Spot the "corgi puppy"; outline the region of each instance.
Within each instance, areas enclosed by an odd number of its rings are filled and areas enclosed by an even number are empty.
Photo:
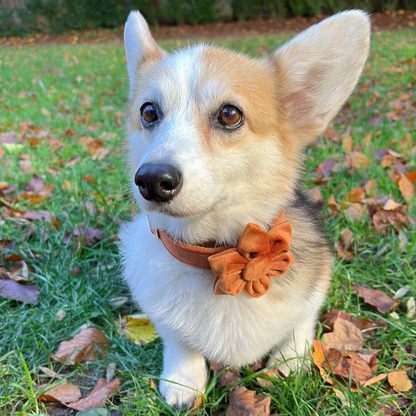
[[[180,408],[194,403],[197,394],[205,390],[207,379],[206,359],[238,367],[253,363],[269,354],[268,365],[275,365],[283,374],[304,369],[309,346],[313,340],[316,319],[330,283],[333,263],[331,249],[312,203],[302,194],[299,183],[303,157],[302,148],[322,133],[353,90],[363,69],[369,51],[370,23],[368,15],[361,11],[351,10],[331,17],[305,31],[267,57],[255,59],[215,46],[203,44],[187,47],[169,54],[159,47],[151,35],[146,21],[138,11],[131,12],[125,26],[124,36],[129,82],[127,113],[128,153],[132,188],[141,213],[121,230],[121,250],[125,277],[136,301],[153,322],[164,343],[163,368],[159,390],[170,405]],[[192,260],[207,251],[209,260]],[[266,249],[258,252],[255,246],[260,240]],[[281,236],[283,231],[288,239],[283,245]],[[227,256],[218,260],[219,253]]]

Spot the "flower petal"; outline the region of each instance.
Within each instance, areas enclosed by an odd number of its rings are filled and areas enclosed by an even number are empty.
[[[253,282],[247,282],[244,288],[245,292],[249,295],[256,298],[260,297],[267,293],[270,288],[271,285],[270,278],[266,275]]]
[[[246,282],[242,279],[240,274],[238,275],[223,277],[217,276],[216,281],[215,279],[214,287],[213,291],[214,295],[227,295],[236,296],[244,289]]]
[[[290,251],[290,244],[292,237],[292,227],[290,221],[286,221],[275,225],[270,229],[268,233],[270,244],[272,254],[284,251]]]
[[[233,273],[237,270],[241,270],[247,262],[247,260],[239,254],[236,248],[232,248],[216,254],[212,255],[208,258],[212,271],[218,276],[223,276],[228,274]]]
[[[258,257],[259,255],[266,254],[270,251],[269,238],[268,234],[262,230],[260,226],[256,224],[249,223],[246,227],[239,241],[238,248],[237,247],[238,252],[242,254],[247,261],[254,257]]]
[[[273,276],[280,276],[284,274],[293,263],[294,261],[293,254],[290,252],[285,252],[281,253],[276,253],[276,254],[272,256],[272,264],[270,270],[267,274]]]

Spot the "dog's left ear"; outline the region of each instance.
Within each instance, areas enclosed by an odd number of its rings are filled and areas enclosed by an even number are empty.
[[[325,20],[302,33],[276,51],[272,56],[278,82],[277,86],[280,99],[288,114],[289,119],[295,131],[296,136],[306,143],[314,139],[324,131],[330,121],[334,117],[353,90],[363,69],[368,53],[370,41],[370,21],[368,15],[361,11],[355,10],[341,13]]]
[[[154,64],[163,57],[166,53],[163,49],[160,48],[152,36],[146,21],[139,11],[132,11],[129,15],[124,28],[124,40],[128,71],[130,82],[133,80],[135,75],[140,67],[146,64]]]

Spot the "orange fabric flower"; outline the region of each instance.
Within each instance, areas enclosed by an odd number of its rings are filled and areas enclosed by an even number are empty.
[[[282,213],[268,232],[263,231],[257,224],[249,223],[242,234],[237,248],[232,248],[217,254],[211,255],[208,259],[212,270],[217,276],[214,285],[214,295],[228,295],[236,296],[244,289],[247,294],[254,297],[259,297],[267,293],[270,287],[270,276],[279,276],[285,273],[294,261],[290,248],[290,244],[292,236],[292,230],[290,221],[283,221],[285,213]]]

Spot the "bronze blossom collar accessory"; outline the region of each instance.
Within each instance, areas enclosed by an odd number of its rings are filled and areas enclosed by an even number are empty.
[[[164,231],[150,229],[155,236],[160,239],[167,251],[178,260],[190,266],[207,270],[212,270],[216,277],[213,290],[215,295],[229,295],[236,296],[243,290],[250,296],[257,298],[267,293],[271,285],[270,276],[282,276],[294,262],[293,255],[290,251],[290,245],[292,237],[292,229],[290,221],[284,221],[284,210],[276,219],[268,232],[263,231],[259,225],[252,223],[247,225],[240,239],[237,247],[225,246],[211,248],[186,244],[174,239]]]

